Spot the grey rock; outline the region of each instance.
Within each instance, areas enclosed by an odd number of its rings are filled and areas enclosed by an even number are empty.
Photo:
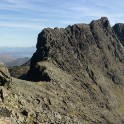
[[[124,23],[117,23],[119,24],[115,24],[113,27],[113,29],[115,33],[116,34],[118,39],[121,41],[122,45],[124,45]]]
[[[2,63],[0,63],[0,86],[4,86],[5,84],[6,83],[11,81],[11,78],[8,70],[6,66],[5,68],[5,65]]]

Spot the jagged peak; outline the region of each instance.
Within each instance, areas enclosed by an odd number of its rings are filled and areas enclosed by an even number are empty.
[[[101,18],[97,20],[93,20],[90,24],[82,23],[77,23],[73,25],[69,25],[65,28],[57,28],[59,27],[51,28],[44,28],[39,35],[41,35],[45,33],[50,33],[51,31],[53,32],[56,31],[54,32],[59,31],[61,31],[59,32],[66,30],[68,30],[68,28],[72,28],[70,29],[75,28],[86,28],[90,26],[94,26],[92,25],[97,26],[99,26],[107,29],[111,28],[110,22],[109,21],[107,17],[101,17]]]
[[[115,24],[112,28],[118,38],[122,44],[123,46],[124,44],[124,23],[119,23]]]
[[[117,39],[114,39],[115,34],[114,34],[110,25],[107,17],[103,17],[100,19],[92,21],[90,24],[85,24],[79,23],[81,24],[75,24],[66,28],[53,28],[55,29],[49,28],[45,28],[38,36],[37,46],[37,50],[35,54],[33,56],[31,60],[31,71],[30,72],[35,70],[32,70],[36,64],[37,62],[44,61],[50,59],[54,61],[64,70],[65,70],[70,73],[74,73],[78,75],[80,75],[78,68],[80,68],[84,69],[83,65],[81,68],[79,61],[84,61],[84,56],[90,56],[84,52],[89,52],[89,49],[92,49],[96,50],[97,49],[102,51],[104,49],[105,51],[109,49],[113,49],[113,51],[111,52],[115,53],[114,50],[116,50],[116,55],[120,62],[121,61],[123,60],[123,57],[121,52],[115,49],[120,49],[120,46],[118,45],[119,48],[111,48],[112,44],[118,44],[118,43]],[[90,61],[88,60],[86,59],[86,61]],[[75,69],[71,69],[74,68],[76,68]],[[78,71],[76,72],[75,70],[76,70]],[[77,65],[78,62],[78,67]],[[96,47],[95,49],[94,48],[95,47]],[[118,53],[118,57],[117,55]]]
[[[97,22],[95,21],[99,22],[97,21],[101,22],[104,22],[109,21],[107,17],[101,17],[100,19],[94,20],[91,22]]]
[[[123,27],[124,29],[124,23],[116,23],[112,28],[115,30],[119,29],[120,31]]]
[[[100,21],[101,20],[104,21],[108,21],[108,18],[106,17],[101,17]]]
[[[124,26],[124,23],[116,23],[113,27],[116,25],[120,26]]]
[[[90,24],[90,26],[94,26],[92,25],[98,26],[109,29],[110,28],[111,28],[110,22],[109,21],[107,17],[101,17],[101,18],[97,20],[93,20]]]

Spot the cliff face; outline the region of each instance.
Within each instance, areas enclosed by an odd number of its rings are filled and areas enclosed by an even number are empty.
[[[113,27],[113,29],[119,40],[121,41],[122,45],[124,45],[124,24],[122,23],[117,23],[119,24],[115,24]]]

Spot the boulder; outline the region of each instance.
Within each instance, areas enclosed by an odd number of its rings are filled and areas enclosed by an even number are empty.
[[[0,63],[0,86],[4,86],[6,83],[11,81],[11,77],[7,68],[8,67],[4,67],[6,66],[2,63]]]

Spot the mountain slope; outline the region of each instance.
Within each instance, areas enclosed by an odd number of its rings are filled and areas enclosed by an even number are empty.
[[[119,40],[121,41],[122,45],[124,45],[124,24],[120,23],[116,24],[113,26],[113,29]]]
[[[25,123],[30,124],[86,124],[124,124],[124,47],[122,43],[113,29],[110,25],[108,20],[106,17],[102,17],[101,19],[93,21],[89,24],[76,24],[68,27],[64,29],[55,28],[55,29],[48,28],[43,30],[38,36],[37,49],[31,59],[30,66],[30,70],[27,76],[29,81],[24,81],[13,78],[11,78],[7,71],[4,71],[5,67],[0,63],[0,81],[2,85],[0,87],[2,89],[0,93],[1,98],[0,117],[5,123],[8,119],[13,124],[21,124]]]
[[[119,87],[123,87],[124,81],[124,48],[121,43],[114,31],[110,25],[108,20],[106,17],[102,17],[101,19],[93,21],[89,24],[76,24],[72,26],[68,27],[64,29],[51,29],[49,28],[45,29],[38,35],[37,50],[34,54],[31,60],[31,65],[29,75],[29,80],[38,81],[54,81],[51,76],[48,67],[49,64],[52,63],[56,66],[61,69],[66,73],[73,76],[74,80],[80,82],[80,86],[75,82],[77,85],[75,87],[72,80],[69,84],[73,84],[77,91],[81,86],[83,87],[82,92],[83,98],[84,99],[89,96],[87,106],[91,106],[92,110],[87,108],[86,110],[91,111],[89,112],[94,113],[99,109],[102,113],[99,113],[99,118],[101,114],[105,116],[106,119],[104,123],[107,123],[108,120],[110,124],[115,122],[109,118],[119,115],[117,114],[124,114],[117,111],[123,108],[123,102],[122,100],[123,96],[123,88],[118,91]],[[111,117],[107,117],[103,113],[103,110],[111,113]],[[86,105],[85,100],[83,101],[78,100],[81,105]],[[84,112],[84,110],[76,108],[76,113],[80,112],[78,111]],[[47,66],[44,66],[43,62],[48,62]],[[115,113],[110,112],[112,109]],[[62,80],[65,77],[61,77]],[[97,106],[99,108],[96,110]],[[83,90],[87,90],[85,92]],[[86,93],[86,97],[84,94]]]

